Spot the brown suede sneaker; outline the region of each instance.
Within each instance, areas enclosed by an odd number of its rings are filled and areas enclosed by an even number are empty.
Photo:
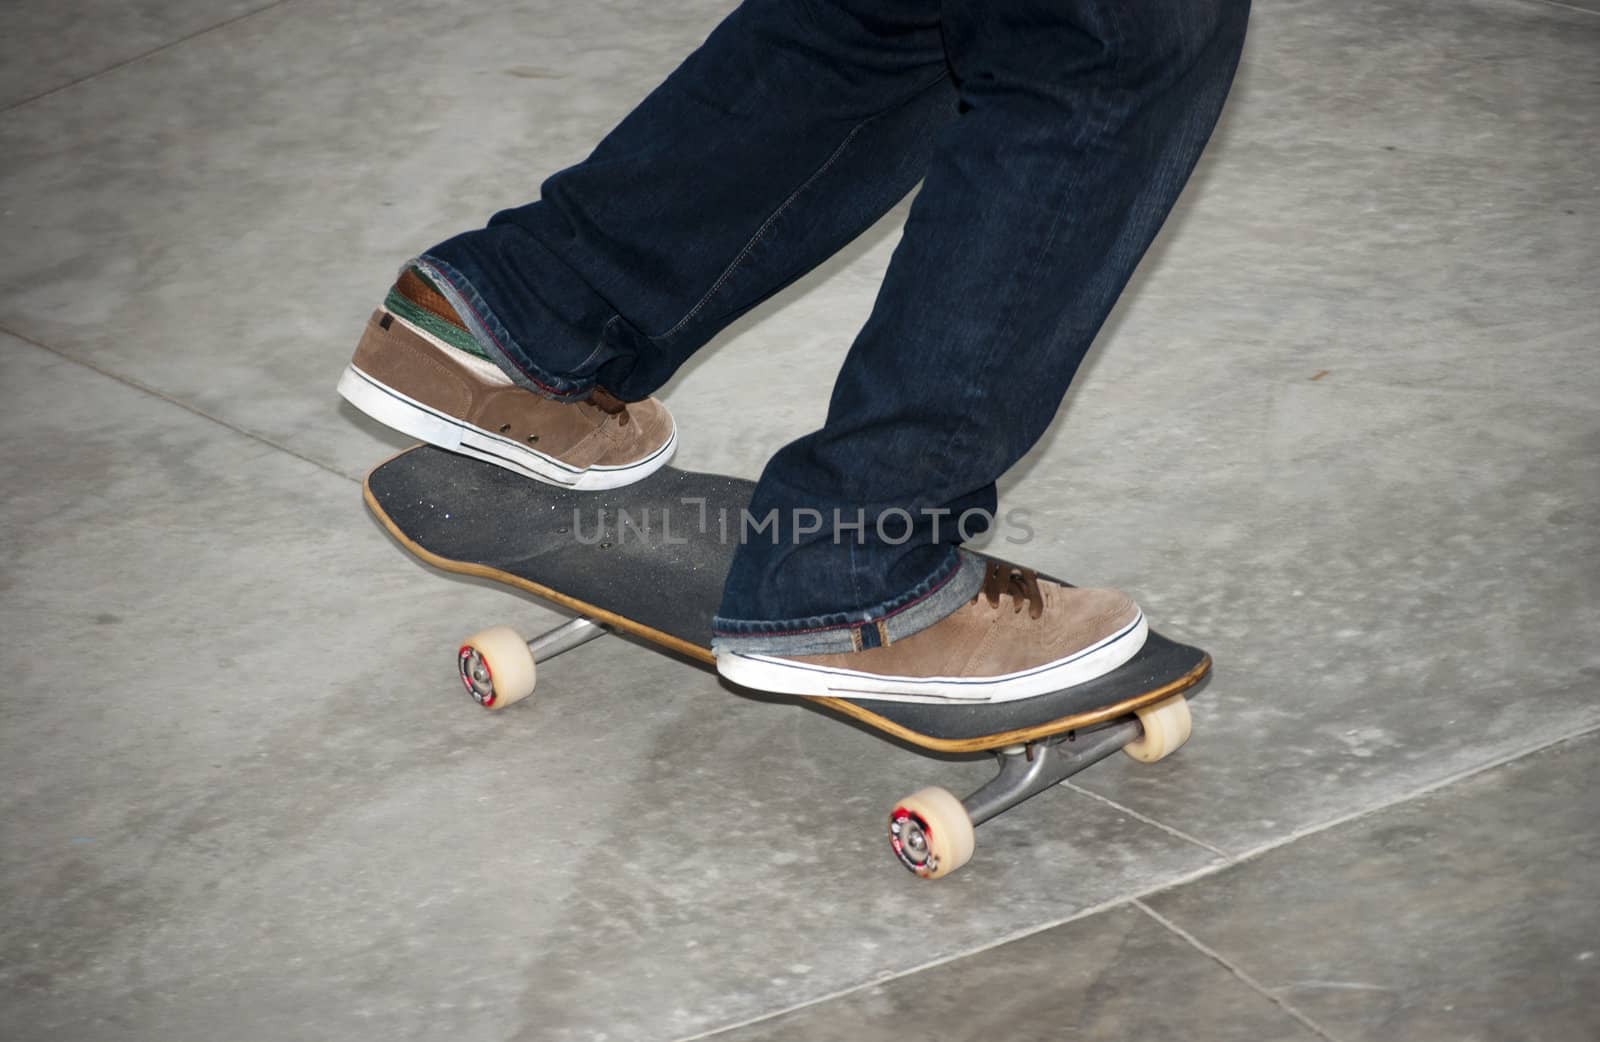
[[[420,440],[510,469],[542,482],[582,490],[610,489],[638,481],[665,465],[677,443],[671,414],[655,399],[625,404],[598,387],[586,401],[559,403],[516,385],[496,364],[480,354],[449,304],[415,270],[406,270],[382,307],[372,315],[352,361],[337,384],[342,397],[375,419]]]
[[[982,589],[969,603],[934,625],[887,645],[854,652],[788,657],[724,651],[717,656],[718,672],[733,682],[758,690],[805,696],[963,704],[1007,701],[1055,692],[1103,676],[1132,658],[1142,647],[1149,631],[1143,613],[1129,596],[1114,590],[1073,588],[1040,578],[1033,570],[991,560]]]

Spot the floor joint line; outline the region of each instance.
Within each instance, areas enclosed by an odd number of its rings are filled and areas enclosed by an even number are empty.
[[[1600,720],[1576,730],[1563,733],[1553,738],[1538,739],[1501,756],[1460,770],[1390,799],[1331,818],[1324,822],[1294,830],[1282,836],[1232,856],[1232,863],[1237,864],[1245,862],[1308,837],[1372,816],[1424,797],[1442,789],[1563,744],[1600,732]]]
[[[1121,813],[1166,833],[1185,842],[1198,846],[1219,856],[1231,863],[1235,858],[1225,850],[1184,832],[1109,798],[1082,787],[1071,778],[1061,783],[1062,787],[1097,801]]]
[[[1564,3],[1559,0],[1531,0],[1531,2],[1547,6],[1554,7],[1592,16],[1600,17],[1600,11],[1578,6],[1573,4]]]
[[[115,372],[0,324],[0,332],[55,356],[73,365],[78,366],[203,419],[306,463],[344,480],[354,482],[353,478],[322,461],[315,459],[259,433],[212,414],[130,377]]]
[[[970,949],[841,988],[821,996],[679,1038],[674,1042],[697,1042],[849,996],[857,992],[919,974],[1091,916],[1132,905],[1160,921],[1160,917],[1143,902],[1145,898],[1203,880],[1277,848],[1401,804],[1561,744],[1600,732],[1600,720],[1580,730],[1568,733],[1453,774],[1415,790],[1402,797],[1291,833],[1288,838],[1255,848],[1243,854],[1208,864],[1166,881],[1150,885],[1130,895],[1101,902],[1058,919],[1031,926]],[[1254,987],[1328,1042],[1341,1042],[1257,986]],[[1210,952],[1196,940],[1189,942],[1231,970],[1229,962]],[[1185,936],[1179,928],[1162,922],[1175,933]],[[1182,834],[1158,824],[1167,832]]]
[[[4,116],[27,105],[100,78],[118,70],[168,50],[272,9],[291,3],[295,0],[273,0],[262,6],[157,46],[134,56],[118,61],[113,64],[60,85],[21,99],[0,109],[0,116]]]
[[[1134,899],[1131,904],[1202,955],[1221,966],[1244,985],[1277,1007],[1286,1014],[1327,1042],[1342,1042],[1337,1037],[1285,1000],[1277,996],[1241,968],[1176,924],[1152,909],[1141,899]]]
[[[695,1042],[815,1006],[822,1005],[843,997],[983,953],[1073,922],[1124,907],[1141,898],[1195,881],[1213,873],[1226,865],[1207,864],[1166,881],[1153,884],[1127,896],[1113,898],[1091,905],[1060,918],[1028,926],[968,950],[943,956],[904,970],[886,972],[869,980],[850,985],[821,996],[677,1039],[673,1042]]]

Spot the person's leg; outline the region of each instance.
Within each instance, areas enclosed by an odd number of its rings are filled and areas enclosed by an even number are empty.
[[[429,250],[420,260],[479,341],[519,384],[558,398],[582,397],[596,384],[629,402],[654,392],[688,356],[733,319],[832,255],[900,200],[922,176],[937,130],[955,116],[955,101],[942,48],[936,0],[746,0],[582,162],[549,178],[535,203],[496,214],[486,228],[457,236]]]
[[[938,128],[956,114],[933,0],[747,0],[584,161],[549,178],[539,201],[495,215],[486,228],[455,237],[410,261],[369,323],[338,391],[362,411],[412,436],[546,482],[579,489],[610,488],[640,480],[667,463],[677,440],[671,416],[651,395],[691,353],[738,315],[821,262],[878,218],[919,180]]]
[[[943,30],[963,113],[944,129],[871,316],[846,358],[822,429],[783,448],[766,466],[750,510],[778,524],[740,546],[716,622],[719,654],[820,655],[876,648],[925,630],[974,598],[985,579],[983,568],[956,548],[983,528],[976,515],[963,534],[953,522],[966,511],[995,508],[995,482],[1045,431],[1087,349],[1186,181],[1217,119],[1242,47],[1248,0],[961,0],[945,4]],[[861,528],[836,529],[835,510],[846,524],[865,518]],[[991,575],[991,597],[1006,585]]]

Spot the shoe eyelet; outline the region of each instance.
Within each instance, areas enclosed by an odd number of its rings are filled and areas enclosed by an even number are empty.
[[[499,426],[499,433],[505,433],[509,431],[511,425],[509,423]]]
[[[531,444],[539,442],[539,436],[535,434],[527,437],[527,442]]]

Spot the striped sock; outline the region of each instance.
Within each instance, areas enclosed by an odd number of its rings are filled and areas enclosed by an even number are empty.
[[[386,296],[384,308],[453,347],[487,360],[494,360],[460,321],[458,315],[431,280],[416,267],[407,267]]]

